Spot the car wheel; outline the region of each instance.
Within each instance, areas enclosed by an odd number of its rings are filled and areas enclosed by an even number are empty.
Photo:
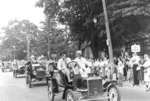
[[[66,101],[77,101],[77,97],[75,95],[72,90],[68,90],[66,93]]]
[[[108,101],[120,101],[121,100],[119,91],[118,91],[117,87],[112,87],[109,89],[108,96],[109,97]]]
[[[54,101],[54,97],[55,97],[53,90],[53,86],[52,81],[48,81],[48,97],[49,101]]]

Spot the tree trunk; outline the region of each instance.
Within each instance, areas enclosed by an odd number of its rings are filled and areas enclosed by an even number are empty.
[[[82,43],[80,39],[78,45],[78,50],[81,50],[81,45]]]
[[[97,59],[98,57],[98,45],[97,41],[98,41],[96,37],[95,40],[94,39],[91,43],[91,47],[93,54],[94,58]]]

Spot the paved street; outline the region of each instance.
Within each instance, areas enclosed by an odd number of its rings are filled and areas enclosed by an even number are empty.
[[[30,89],[25,85],[25,81],[24,78],[19,78],[15,79],[12,77],[12,73],[1,73],[0,71],[0,101],[48,101],[47,94],[47,90],[45,85],[37,85],[34,87]],[[120,89],[122,100],[120,101],[150,101],[150,92],[146,92],[140,87],[124,87],[120,88]],[[59,99],[60,97],[56,100],[58,101],[62,101]]]

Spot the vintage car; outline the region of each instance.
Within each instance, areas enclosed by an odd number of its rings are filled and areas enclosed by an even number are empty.
[[[26,65],[26,83],[30,89],[32,86],[32,82],[36,81],[40,81],[45,80],[47,81],[47,78],[46,67],[42,65],[39,63],[34,63],[28,62]]]
[[[1,71],[4,72],[12,72],[13,71],[11,63],[6,63],[1,67]]]
[[[79,65],[75,62],[73,61],[68,64],[68,67],[70,71],[70,77],[72,78],[72,82],[68,82],[68,80],[65,74],[64,74],[60,71],[56,70],[50,71],[50,73],[48,81],[48,95],[49,101],[54,101],[55,96],[62,94],[62,99],[64,99],[67,101],[93,101],[97,100],[98,101],[102,100],[113,101],[120,101],[120,94],[118,89],[116,85],[116,81],[107,81],[106,78],[97,76],[98,77],[90,76],[89,74],[89,77],[85,78],[80,77],[80,75],[74,74],[73,68],[77,68]]]
[[[25,75],[25,68],[26,70],[25,66],[20,66],[20,67],[13,70],[13,77],[16,78],[19,76],[17,75]]]

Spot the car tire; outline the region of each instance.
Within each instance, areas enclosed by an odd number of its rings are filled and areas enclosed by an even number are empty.
[[[55,94],[54,94],[52,81],[50,81],[52,80],[48,81],[48,98],[49,100],[47,101],[54,101]]]
[[[109,96],[108,101],[120,101],[121,99],[119,91],[117,88],[118,87],[113,87],[115,86],[111,87],[110,88],[108,92],[108,98]]]

